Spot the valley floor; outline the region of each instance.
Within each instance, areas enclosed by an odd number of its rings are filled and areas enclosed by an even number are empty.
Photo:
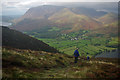
[[[80,57],[78,61],[79,62],[75,64],[74,62],[74,58],[72,56],[64,55],[66,54],[55,53],[51,53],[40,51],[23,50],[17,49],[9,49],[3,48],[3,59],[2,57],[3,65],[3,79],[8,78],[118,78],[120,75],[120,66],[118,63],[119,60],[118,59],[108,58],[91,58],[90,60],[86,60],[86,58],[84,57]]]
[[[36,38],[38,39],[55,48],[59,50],[59,51],[69,55],[73,55],[73,51],[74,52],[76,48],[79,48],[79,52],[81,56],[85,56],[89,55],[90,57],[96,55],[103,53],[107,53],[108,51],[108,53],[114,51],[116,52],[117,48],[109,47],[106,46],[106,43],[107,39],[105,38],[92,38],[92,40],[86,40],[82,39],[76,40],[66,40],[52,39],[47,39],[47,38],[45,39],[41,38]],[[116,44],[117,43],[118,45],[117,41],[118,43],[117,39],[114,40],[109,42],[111,43],[114,44],[112,43]]]

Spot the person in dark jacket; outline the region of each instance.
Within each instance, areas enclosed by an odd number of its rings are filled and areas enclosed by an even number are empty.
[[[74,55],[75,59],[74,63],[77,63],[79,54],[78,48],[74,51]]]
[[[87,53],[87,59],[88,61],[90,58],[88,55],[90,53]]]
[[[91,59],[89,58],[91,57],[87,56],[87,60]]]

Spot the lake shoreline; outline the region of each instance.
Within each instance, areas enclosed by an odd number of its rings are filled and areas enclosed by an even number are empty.
[[[99,54],[94,57],[96,58],[120,58],[119,50],[114,51],[116,52],[108,52]]]
[[[13,24],[9,22],[2,22],[4,21],[0,22],[0,26],[11,26]]]

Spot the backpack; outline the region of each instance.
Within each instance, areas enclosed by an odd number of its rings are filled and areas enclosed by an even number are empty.
[[[77,50],[76,52],[75,50],[74,55],[78,56]]]

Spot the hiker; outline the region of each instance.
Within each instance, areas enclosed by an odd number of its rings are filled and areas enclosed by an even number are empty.
[[[90,59],[88,55],[87,58],[88,61]]]
[[[87,53],[87,59],[88,61],[90,58],[88,55],[90,53]]]
[[[75,59],[74,63],[77,63],[79,54],[78,48],[74,51],[74,55]]]

